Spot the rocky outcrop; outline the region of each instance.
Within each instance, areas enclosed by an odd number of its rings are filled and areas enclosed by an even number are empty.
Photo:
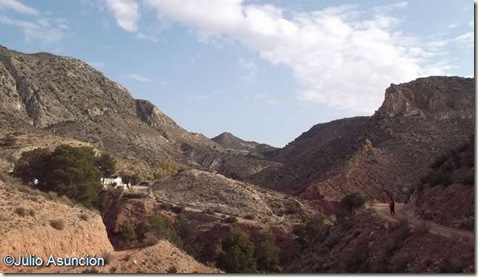
[[[474,101],[475,97],[474,93],[469,93],[474,91],[474,80],[470,78],[452,77],[430,77],[426,78],[421,78],[409,83],[398,85],[393,84],[386,89],[384,102],[377,112],[391,117],[396,116],[407,116],[432,117],[440,120],[454,117],[472,119],[474,118]]]
[[[475,96],[474,79],[455,77],[429,77],[398,85],[393,85],[387,89],[384,103],[373,116],[343,119],[316,125],[282,149],[273,153],[272,160],[283,164],[264,170],[248,179],[252,182],[302,196],[309,199],[318,199],[339,200],[344,196],[353,192],[360,192],[384,201],[390,195],[401,201],[406,200],[415,184],[436,158],[465,140],[474,129],[474,102]]]

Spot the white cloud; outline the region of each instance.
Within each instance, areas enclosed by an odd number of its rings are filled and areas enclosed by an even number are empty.
[[[471,20],[469,23],[470,28],[471,27],[474,27],[474,20]]]
[[[305,89],[296,96],[299,100],[322,103],[335,107],[370,113],[377,109],[383,100],[384,89],[391,83],[409,81],[421,76],[440,74],[446,74],[449,68],[448,64],[439,64],[429,60],[440,55],[441,46],[436,45],[433,51],[427,48],[425,42],[402,34],[396,28],[400,23],[399,19],[388,15],[392,10],[407,8],[406,2],[377,7],[367,11],[360,11],[354,6],[331,7],[318,11],[295,13],[285,16],[280,8],[272,5],[260,5],[244,4],[242,0],[143,0],[144,5],[154,10],[160,22],[174,22],[195,29],[201,41],[216,41],[224,38],[238,41],[271,63],[286,66]],[[130,2],[131,10],[137,10],[136,2]]]
[[[116,19],[117,24],[122,28],[127,31],[132,32],[136,32],[138,29],[138,22],[140,18],[139,5],[136,0],[102,0],[107,9],[113,13]]]
[[[38,41],[46,44],[57,43],[63,38],[64,34],[64,28],[61,26],[52,25],[47,19],[41,19],[38,24],[28,21],[12,19],[6,16],[0,16],[0,23],[14,26],[22,29],[25,39],[28,42]]]
[[[143,82],[147,83],[152,82],[150,79],[139,74],[128,74],[127,76],[128,78],[136,81]]]
[[[38,15],[39,13],[38,11],[18,1],[14,0],[0,0],[0,9],[9,9],[19,13],[31,15]]]
[[[458,46],[463,47],[473,47],[474,45],[474,33],[472,32],[467,32],[467,33],[460,35],[452,39],[452,43],[453,42],[457,43]]]

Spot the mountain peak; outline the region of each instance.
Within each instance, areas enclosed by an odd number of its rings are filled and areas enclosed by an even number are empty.
[[[474,118],[474,94],[467,93],[474,90],[474,78],[453,77],[431,76],[433,77],[419,78],[410,82],[397,85],[392,83],[386,90],[384,102],[377,112],[380,114],[392,117],[397,116],[409,116],[432,117],[442,119],[453,118],[457,117],[462,118]]]

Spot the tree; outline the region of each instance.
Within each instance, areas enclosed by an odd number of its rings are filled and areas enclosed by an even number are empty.
[[[279,254],[280,250],[276,245],[275,240],[273,235],[269,233],[262,233],[259,238],[258,246],[257,246],[255,254],[256,256],[258,268],[265,271],[272,272],[277,271],[277,267],[279,264],[280,258]]]
[[[255,249],[253,244],[250,240],[247,235],[238,229],[232,229],[227,236],[222,244],[222,252],[218,259],[218,263],[220,267],[224,270],[229,273],[251,273],[255,272],[255,264],[254,253]]]
[[[306,248],[306,247],[316,243],[320,238],[323,238],[325,229],[325,225],[323,217],[318,214],[313,216],[304,218],[303,223],[295,228],[294,232],[297,236],[297,241],[302,250]]]
[[[46,149],[37,149],[22,154],[22,156],[17,162],[13,171],[14,175],[28,182],[38,178],[38,188],[45,191],[53,191],[61,195],[65,195],[70,198],[78,201],[88,207],[92,207],[102,188],[100,183],[101,173],[97,165],[97,158],[93,149],[89,147],[75,147],[67,145],[59,145],[52,153]]]
[[[198,236],[196,232],[198,227],[192,222],[182,215],[177,218],[176,225],[176,231],[179,236],[181,240],[183,245],[183,249],[191,256],[198,257],[200,253],[200,247],[197,241]]]
[[[97,158],[96,164],[97,166],[100,170],[102,174],[102,177],[111,177],[116,171],[116,161],[113,157],[106,153],[102,153],[99,158]]]
[[[172,158],[168,156],[169,157],[164,158],[162,161],[157,164],[156,169],[153,175],[155,179],[159,179],[167,176],[172,175],[178,172],[179,168],[177,164]]]
[[[126,221],[121,225],[120,234],[119,232],[120,239],[120,243],[125,246],[131,244],[135,239],[136,241],[137,236],[134,229],[132,224],[128,221]]]
[[[23,152],[19,160],[15,164],[14,170],[13,172],[14,176],[19,178],[26,183],[33,182],[35,178],[39,179],[43,179],[43,175],[47,172],[44,172],[44,168],[51,154],[47,149],[38,148],[27,152]]]

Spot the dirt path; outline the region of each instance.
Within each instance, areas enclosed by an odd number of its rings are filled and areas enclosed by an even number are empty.
[[[430,228],[429,231],[430,233],[460,241],[466,244],[474,245],[474,234],[473,232],[449,227],[431,222],[414,218],[408,214],[404,205],[402,204],[395,204],[396,215],[391,217],[388,204],[375,204],[370,208],[373,210],[383,219],[388,221],[397,222],[403,219],[407,220],[410,228],[414,229],[418,226],[426,226],[426,228]]]

